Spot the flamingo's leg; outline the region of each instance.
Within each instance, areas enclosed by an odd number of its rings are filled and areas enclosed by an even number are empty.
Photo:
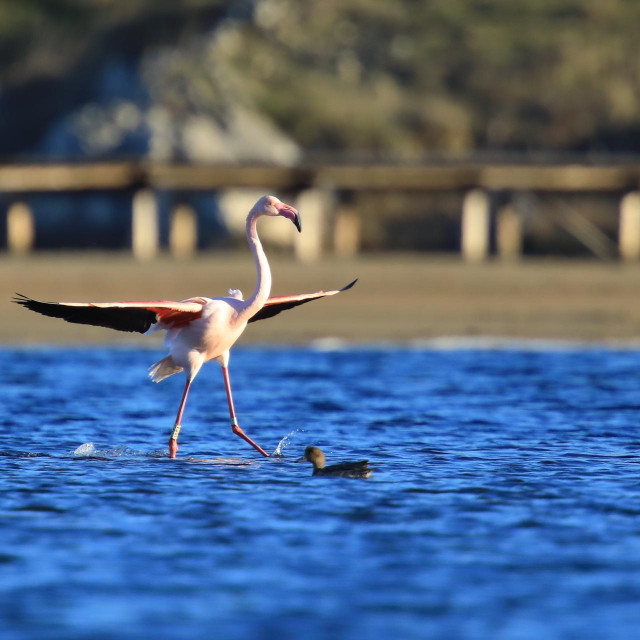
[[[224,379],[226,392],[228,401],[232,432],[247,442],[264,456],[269,458],[269,454],[243,432],[238,423],[235,412],[231,390],[228,369],[226,366],[222,366],[222,370]]]
[[[175,459],[178,448],[177,441],[181,426],[182,417],[191,383],[191,379],[187,378],[181,401],[172,433],[169,440],[169,448],[170,458]]]

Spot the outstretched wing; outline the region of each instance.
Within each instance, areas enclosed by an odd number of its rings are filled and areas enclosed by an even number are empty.
[[[85,324],[110,328],[121,331],[145,333],[155,323],[161,323],[169,328],[185,326],[201,315],[207,300],[195,298],[183,302],[165,301],[88,303],[44,302],[35,300],[21,294],[16,294],[12,301],[40,314],[52,317],[60,318],[70,323]]]
[[[248,322],[252,322],[269,318],[274,316],[285,310],[328,296],[331,296],[347,290],[354,286],[358,279],[356,279],[341,289],[329,291],[321,291],[309,294],[303,294],[291,296],[287,296],[273,297],[268,299],[265,304]]]

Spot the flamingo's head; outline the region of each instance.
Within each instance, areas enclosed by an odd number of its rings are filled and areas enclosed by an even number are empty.
[[[254,208],[260,215],[277,216],[281,216],[292,221],[300,233],[301,231],[301,219],[297,210],[293,207],[282,202],[276,196],[264,196],[259,199]]]

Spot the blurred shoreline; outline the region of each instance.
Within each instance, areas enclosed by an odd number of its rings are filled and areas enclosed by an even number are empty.
[[[457,256],[385,253],[349,259],[326,258],[314,263],[300,263],[267,248],[273,275],[272,296],[340,288],[355,278],[360,278],[353,290],[287,312],[248,327],[238,344],[313,344],[319,348],[346,343],[379,343],[419,345],[436,348],[491,346],[500,348],[526,340],[530,346],[586,343],[619,346],[640,346],[640,265],[570,259],[527,259],[513,264],[495,261],[474,265],[461,262]],[[150,347],[161,345],[161,339],[68,323],[29,312],[9,301],[15,292],[48,301],[82,301],[183,299],[194,295],[223,296],[229,288],[240,288],[248,298],[255,284],[255,266],[247,251],[201,254],[190,260],[178,261],[166,256],[147,262],[137,262],[128,253],[81,253],[41,252],[25,257],[1,256],[0,261],[0,309],[3,321],[0,327],[0,345],[143,344]]]

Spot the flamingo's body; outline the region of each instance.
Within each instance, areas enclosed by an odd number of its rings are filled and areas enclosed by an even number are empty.
[[[269,455],[241,430],[236,417],[229,379],[228,366],[230,349],[243,332],[249,322],[271,317],[286,309],[329,295],[333,295],[351,287],[355,281],[340,290],[270,298],[271,274],[267,259],[257,234],[257,219],[262,216],[282,216],[292,221],[300,232],[301,228],[300,216],[295,209],[272,196],[263,196],[248,213],[246,224],[247,238],[255,260],[257,269],[257,284],[253,293],[246,301],[239,290],[229,290],[229,296],[217,298],[195,297],[180,302],[164,301],[88,303],[58,303],[42,302],[23,296],[17,296],[14,301],[32,310],[49,316],[62,318],[69,322],[102,326],[123,331],[146,333],[166,330],[165,341],[170,354],[150,367],[150,377],[157,382],[184,370],[186,381],[174,427],[169,442],[170,457],[176,457],[178,435],[190,385],[204,363],[214,360],[221,364],[227,394],[232,430],[265,456]]]

